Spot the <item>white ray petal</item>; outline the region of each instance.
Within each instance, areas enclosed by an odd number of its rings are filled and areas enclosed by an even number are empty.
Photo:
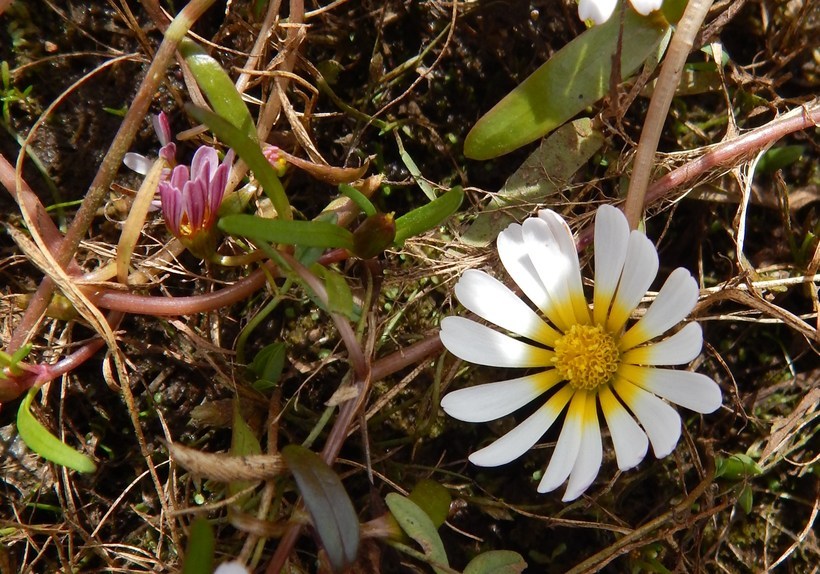
[[[697,283],[687,269],[677,268],[668,277],[655,299],[641,319],[626,331],[619,343],[620,351],[625,351],[664,333],[669,329],[683,320],[691,311],[697,301],[699,292]]]
[[[586,392],[581,391],[574,394],[565,419],[564,424],[551,459],[537,488],[538,492],[543,493],[552,491],[559,487],[569,476],[578,458],[581,442],[586,403]]]
[[[604,324],[621,275],[626,257],[628,240],[630,233],[627,220],[620,210],[610,205],[603,205],[598,208],[595,221],[594,259],[595,263],[594,300],[594,321],[599,324]]]
[[[608,387],[601,387],[599,394],[602,410],[614,445],[618,467],[623,471],[634,467],[642,461],[647,453],[649,441],[645,433]]]
[[[702,329],[698,323],[693,322],[688,324],[671,336],[662,341],[631,349],[622,354],[622,362],[627,364],[644,365],[678,365],[687,364],[700,354],[703,342]]]
[[[579,18],[583,21],[591,20],[598,25],[602,24],[610,18],[616,6],[616,0],[580,0],[578,7]]]
[[[530,339],[550,346],[561,334],[554,330],[525,303],[501,282],[482,271],[470,269],[463,273],[455,287],[455,292],[458,299],[466,308],[488,321],[513,333],[525,336]]]
[[[123,163],[132,170],[141,175],[146,175],[152,166],[153,165],[153,161],[140,154],[132,152],[127,152],[123,159]]]
[[[217,568],[212,574],[249,574],[249,570],[239,561],[231,561],[220,564]]]
[[[466,361],[485,366],[522,368],[551,366],[551,360],[554,355],[552,351],[528,344],[496,331],[486,326],[466,318],[451,315],[442,319],[440,337],[443,344],[452,354]]]
[[[618,332],[625,324],[630,315],[637,306],[656,276],[659,265],[657,252],[653,243],[642,233],[638,231],[632,231],[629,238],[626,257],[622,274],[612,305],[606,327],[612,332]]]
[[[456,419],[468,422],[487,422],[510,414],[532,401],[563,380],[554,368],[542,372],[515,379],[479,385],[451,392],[442,398],[441,406],[447,414]]]
[[[594,481],[598,474],[602,460],[602,443],[600,427],[598,419],[595,393],[586,393],[587,397],[582,430],[582,436],[579,454],[568,480],[567,489],[561,501],[567,502],[574,500],[581,496]]]
[[[505,464],[521,456],[535,444],[551,426],[558,417],[571,397],[573,390],[569,385],[565,385],[540,408],[523,422],[488,446],[470,455],[469,460],[478,466],[493,467]]]
[[[521,224],[513,223],[500,233],[497,239],[497,246],[499,257],[507,272],[513,280],[532,303],[546,315],[549,320],[554,322],[554,318],[551,314],[554,306],[547,291],[542,282],[526,250]]]
[[[629,365],[622,365],[617,373],[644,389],[678,405],[700,413],[707,414],[716,411],[722,404],[722,393],[717,383],[707,376],[696,372]]]
[[[590,313],[584,292],[576,244],[571,230],[565,220],[558,214],[551,210],[546,209],[538,211],[538,217],[547,223],[559,249],[569,262],[569,271],[565,276],[566,283],[576,319],[580,324],[588,324],[590,320]]]
[[[660,9],[663,3],[663,0],[630,0],[633,7],[637,12],[645,16],[651,12]]]
[[[559,329],[565,331],[573,324],[577,322],[571,299],[566,277],[572,272],[572,258],[578,258],[573,254],[571,258],[561,251],[546,222],[538,218],[529,218],[523,222],[522,229],[526,250],[530,257],[533,265],[537,272],[541,282],[546,288],[553,306],[549,315],[551,320],[554,318]]]
[[[621,377],[617,377],[612,387],[624,402],[635,415],[645,430],[652,445],[654,454],[658,458],[665,457],[673,451],[680,437],[681,431],[681,423],[680,416],[674,408],[656,396]]]

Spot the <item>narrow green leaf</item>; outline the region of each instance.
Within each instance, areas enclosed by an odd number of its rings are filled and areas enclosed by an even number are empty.
[[[33,387],[28,392],[20,404],[17,417],[17,429],[22,439],[31,450],[53,463],[85,473],[92,473],[96,471],[96,465],[90,458],[68,446],[53,435],[38,421],[30,411],[31,403],[40,389]]]
[[[522,219],[532,210],[532,205],[543,203],[547,197],[567,188],[576,172],[599,150],[604,141],[603,135],[593,127],[593,122],[588,118],[580,118],[561,127],[544,140],[540,145],[508,179],[500,191],[495,195],[462,236],[463,242],[475,246],[485,246],[494,241],[500,231],[514,221]]]
[[[435,200],[436,196],[435,192],[430,184],[424,179],[420,169],[410,155],[405,150],[399,135],[398,131],[394,131],[394,133],[399,150],[401,160],[422,191],[428,198],[431,201]]]
[[[605,24],[592,27],[566,45],[480,119],[466,137],[464,151],[466,156],[475,159],[490,159],[510,152],[547,134],[604,96],[609,88],[613,56],[618,48],[620,18],[612,17]],[[643,17],[628,8],[624,21],[621,61],[621,75],[628,78],[653,52],[669,26],[662,17]]]
[[[416,504],[411,500],[396,493],[389,493],[386,497],[386,503],[390,511],[405,533],[422,547],[424,554],[434,562],[447,566],[449,564],[443,544],[436,527],[428,515]],[[434,571],[441,574],[442,570],[433,566]]]
[[[457,211],[463,201],[464,193],[460,186],[456,186],[441,196],[430,202],[405,214],[395,220],[395,244],[400,245],[409,238],[420,234],[441,224],[448,218]]]
[[[221,218],[218,225],[223,231],[229,234],[272,243],[292,244],[305,247],[338,248],[353,249],[353,244],[352,232],[332,223],[321,221],[288,221],[277,219],[271,219],[245,214],[239,214]]]
[[[318,456],[311,451],[299,445],[290,444],[282,450],[282,455],[293,473],[295,480],[312,520],[315,529],[335,572],[341,572],[356,560],[360,538],[358,520],[354,507],[337,474]]]
[[[525,570],[527,565],[522,556],[515,552],[503,550],[489,551],[475,557],[467,566],[464,570],[462,574],[519,574]]]
[[[251,116],[241,96],[229,76],[216,60],[209,55],[197,44],[192,40],[185,38],[179,43],[179,50],[189,67],[197,83],[207,98],[214,111],[244,133],[248,137],[255,140],[256,136],[255,126]]]
[[[182,574],[211,574],[213,570],[215,543],[215,538],[208,520],[200,517],[195,519],[190,527],[190,532],[183,565]]]
[[[255,137],[251,138],[240,129],[236,127],[228,120],[213,112],[187,103],[184,110],[198,121],[208,126],[219,138],[230,146],[248,165],[261,184],[266,194],[271,200],[280,218],[284,220],[292,219],[291,208],[283,187],[273,168],[264,156]]]
[[[372,202],[360,191],[351,185],[342,183],[338,185],[339,192],[354,202],[368,217],[376,215],[376,209]]]

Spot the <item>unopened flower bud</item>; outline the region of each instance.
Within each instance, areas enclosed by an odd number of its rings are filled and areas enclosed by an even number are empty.
[[[395,236],[395,225],[393,213],[386,214],[378,213],[366,218],[353,233],[354,254],[358,257],[365,259],[375,257],[381,253],[394,242]]]
[[[268,145],[263,148],[263,154],[273,168],[277,176],[281,178],[285,175],[288,166],[287,161],[282,155],[279,148],[274,145]]]

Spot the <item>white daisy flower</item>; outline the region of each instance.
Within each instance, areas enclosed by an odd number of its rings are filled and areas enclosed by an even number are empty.
[[[617,0],[579,0],[578,5],[579,18],[584,21],[591,20],[598,25],[602,24],[608,20],[612,15],[617,4]],[[661,8],[664,0],[630,0],[632,7],[639,13],[645,16],[652,12]]]
[[[681,435],[681,418],[669,402],[706,414],[719,408],[723,397],[717,384],[710,377],[690,371],[659,368],[659,365],[686,365],[702,351],[702,332],[698,323],[689,323],[663,340],[652,342],[686,317],[698,299],[698,285],[686,268],[673,271],[642,318],[630,325],[628,320],[656,276],[659,260],[654,245],[642,232],[630,231],[623,213],[606,204],[598,209],[595,225],[594,255],[595,275],[593,303],[591,309],[585,298],[575,243],[568,225],[558,214],[547,209],[519,224],[512,224],[499,235],[497,242],[500,259],[513,280],[541,313],[535,311],[498,280],[479,270],[466,270],[454,289],[462,306],[510,335],[464,317],[452,316],[442,319],[440,337],[447,350],[465,361],[492,367],[531,369],[526,376],[450,392],[440,403],[449,416],[468,422],[485,422],[503,417],[539,398],[544,404],[513,430],[468,458],[476,465],[491,467],[506,464],[529,451],[569,406],[557,444],[537,491],[553,491],[568,479],[564,502],[578,498],[595,480],[602,462],[602,442],[599,421],[599,405],[612,437],[618,466],[622,471],[634,467],[644,458],[650,442],[658,459],[672,453]]]

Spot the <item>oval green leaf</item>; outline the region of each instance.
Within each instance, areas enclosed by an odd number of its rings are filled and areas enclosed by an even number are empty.
[[[353,237],[350,231],[332,223],[321,221],[289,221],[277,219],[269,219],[247,214],[238,214],[221,218],[218,225],[224,232],[236,236],[246,237],[250,239],[272,243],[291,244],[305,247],[338,248],[353,249]]]
[[[446,520],[448,516],[452,498],[448,489],[435,481],[428,479],[422,479],[415,485],[408,498],[420,507],[430,518],[436,528],[439,528]]]
[[[527,565],[522,556],[515,552],[503,550],[489,551],[475,557],[467,566],[462,574],[519,574],[525,570]]]
[[[465,141],[464,152],[467,157],[480,160],[494,158],[512,151],[549,133],[604,96],[609,88],[613,56],[617,51],[620,32],[620,18],[612,17],[605,24],[592,27],[566,45],[480,119],[468,134]],[[631,9],[627,9],[623,26],[621,61],[621,75],[627,78],[653,53],[669,26],[661,15],[656,13],[649,17],[640,16]]]
[[[449,567],[449,564],[443,544],[436,527],[428,515],[413,501],[396,493],[389,493],[386,497],[386,503],[390,511],[405,533],[422,547],[424,554],[433,562]],[[433,569],[438,573],[443,574],[442,570],[433,565]]]
[[[318,455],[299,445],[288,445],[281,452],[293,474],[308,511],[317,534],[335,572],[341,572],[356,560],[360,537],[358,519],[351,501],[338,476]]]
[[[39,388],[31,388],[21,402],[17,413],[17,429],[22,439],[31,450],[46,459],[56,464],[84,473],[92,473],[96,471],[96,465],[92,459],[68,446],[53,435],[38,421],[30,411],[30,407],[34,397],[39,392]]]
[[[441,196],[430,202],[405,214],[395,220],[395,245],[401,245],[409,238],[420,234],[439,225],[457,211],[463,201],[464,193],[460,186],[456,186]]]
[[[285,365],[286,355],[286,348],[283,342],[277,342],[268,345],[259,351],[255,356],[249,367],[252,372],[256,375],[257,379],[254,385],[255,387],[262,386],[266,388],[271,388],[278,384]]]

